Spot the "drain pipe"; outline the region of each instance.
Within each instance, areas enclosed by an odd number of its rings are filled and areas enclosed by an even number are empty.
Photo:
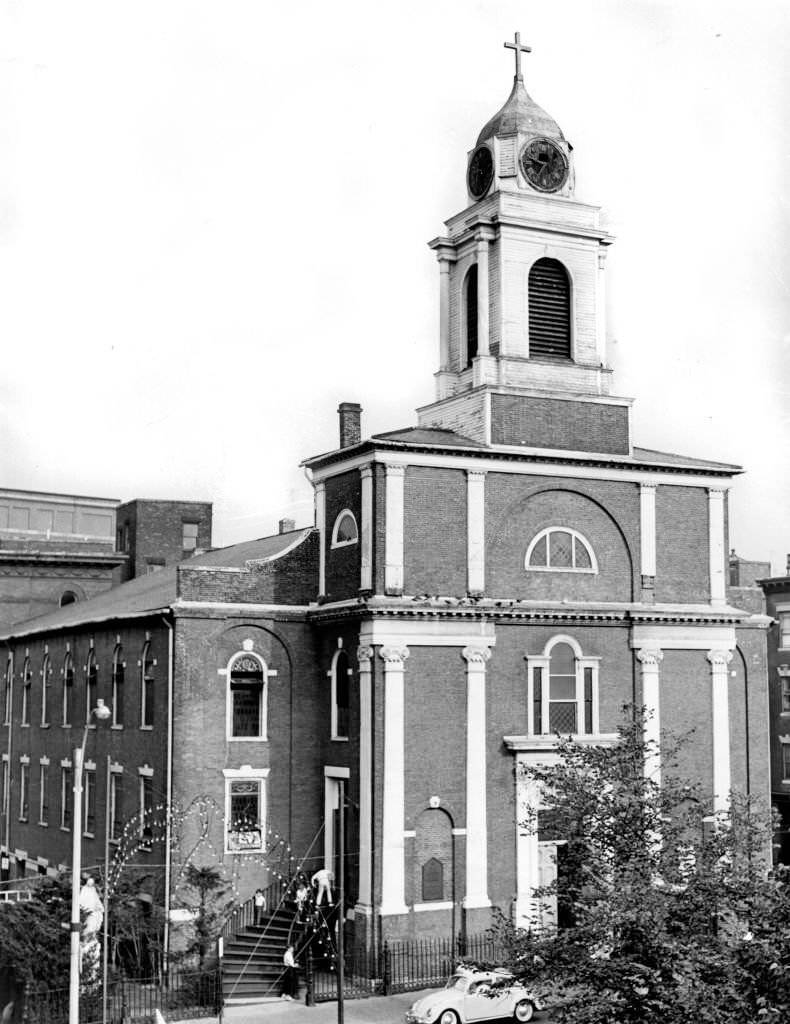
[[[10,843],[10,836],[12,765],[13,708],[14,688],[14,651],[11,645],[7,643],[8,657],[6,665],[6,682],[9,688],[6,698],[10,703],[10,713],[8,717],[8,737],[6,779],[3,812],[5,816],[5,823],[4,839],[5,853],[0,856],[0,864],[5,861],[4,867],[10,877],[10,860],[11,856]],[[5,706],[2,711],[5,720]],[[0,870],[0,877],[2,877],[2,870]]]
[[[169,966],[170,907],[171,899],[171,849],[172,827],[172,775],[173,753],[173,686],[174,664],[174,624],[164,615],[163,622],[168,631],[167,717],[166,785],[165,863],[164,918],[163,953],[163,961],[164,975],[168,976]]]

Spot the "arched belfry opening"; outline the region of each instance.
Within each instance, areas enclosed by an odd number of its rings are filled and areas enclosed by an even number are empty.
[[[465,366],[469,368],[477,354],[478,348],[478,268],[476,263],[469,268],[465,281],[465,325],[466,359]]]
[[[529,357],[571,359],[571,301],[569,276],[563,264],[556,259],[542,258],[534,263],[530,270],[528,283],[529,299]]]

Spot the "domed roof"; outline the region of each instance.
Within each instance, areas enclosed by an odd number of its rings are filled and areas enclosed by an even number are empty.
[[[477,146],[496,136],[510,135],[520,132],[525,134],[542,136],[565,141],[563,133],[554,119],[532,100],[525,88],[522,77],[517,75],[510,95],[503,107],[489,120],[480,133],[477,140]]]

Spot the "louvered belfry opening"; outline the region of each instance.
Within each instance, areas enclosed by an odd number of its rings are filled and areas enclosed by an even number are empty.
[[[529,349],[531,357],[540,357],[571,359],[570,284],[567,272],[560,261],[548,258],[541,258],[533,265],[529,274]]]
[[[473,264],[468,271],[466,279],[466,364],[467,368],[472,365],[472,360],[477,356],[478,342],[478,270],[477,265]]]

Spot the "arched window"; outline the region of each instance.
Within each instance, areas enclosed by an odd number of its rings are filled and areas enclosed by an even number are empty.
[[[592,547],[583,535],[577,531],[566,527],[549,527],[541,531],[533,538],[528,547],[525,558],[525,568],[529,570],[598,573],[597,561]]]
[[[23,663],[22,674],[22,702],[21,725],[30,725],[30,716],[32,692],[32,669],[29,656],[26,656]]]
[[[154,719],[155,679],[156,660],[153,655],[150,641],[146,641],[143,648],[140,664],[140,728],[153,728]]]
[[[94,649],[91,648],[88,653],[87,661],[85,667],[86,691],[86,722],[90,724],[92,711],[96,704],[98,685],[98,671]]]
[[[122,726],[124,721],[124,704],[125,696],[124,692],[125,664],[123,660],[123,651],[121,643],[116,643],[113,654],[112,667],[112,726]]]
[[[569,277],[563,264],[554,259],[542,258],[534,263],[530,270],[528,279],[529,307],[529,357],[571,359],[571,310]]]
[[[41,672],[42,682],[42,694],[41,717],[40,722],[43,727],[49,725],[49,698],[50,688],[51,666],[49,654],[45,653],[43,659]]]
[[[423,811],[416,820],[414,847],[414,867],[415,909],[436,909],[438,904],[450,908],[454,896],[452,820],[443,808],[433,807]]]
[[[71,724],[71,719],[74,677],[73,660],[71,653],[67,651],[64,657],[62,672],[62,724],[65,726]]]
[[[78,599],[76,594],[72,590],[67,590],[62,595],[59,602],[60,607],[64,607],[77,602]]]
[[[444,897],[444,868],[442,862],[436,858],[431,858],[422,865],[422,902],[442,901]]]
[[[330,675],[331,679],[331,739],[345,739],[349,737],[350,714],[350,685],[352,672],[347,654],[341,649],[334,654]]]
[[[258,656],[251,653],[244,652],[234,656],[229,667],[229,737],[235,739],[266,739],[266,689],[267,673],[266,666]]]
[[[350,510],[346,509],[341,512],[335,521],[333,529],[331,547],[335,548],[358,543],[358,529],[356,520],[353,514]]]
[[[465,315],[466,367],[471,367],[473,359],[477,356],[478,346],[478,271],[477,264],[473,264],[469,269],[465,281]]]
[[[541,655],[528,655],[528,732],[533,735],[549,735],[557,733],[564,735],[590,735],[599,733],[598,712],[598,692],[599,658],[585,655],[577,641],[571,637],[561,635],[551,639]]]

